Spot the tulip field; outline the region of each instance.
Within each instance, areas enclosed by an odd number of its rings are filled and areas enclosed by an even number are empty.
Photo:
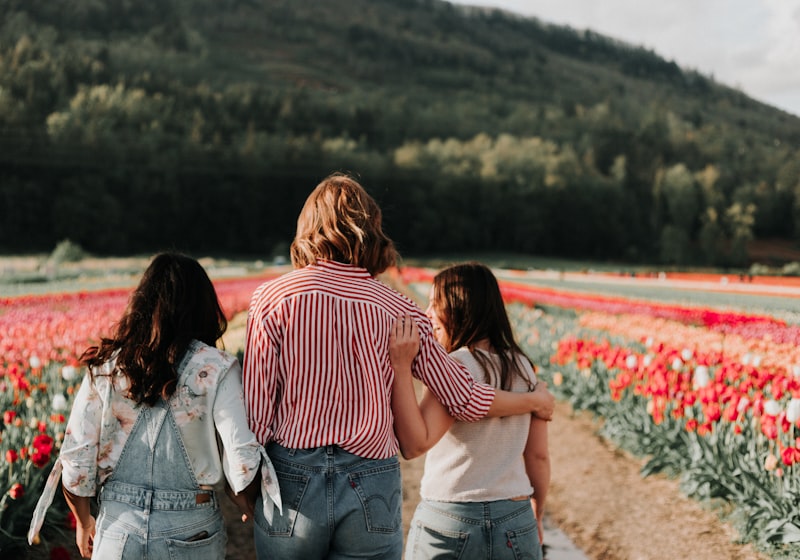
[[[774,558],[800,558],[800,382],[800,324],[792,319],[800,315],[800,291],[781,293],[770,300],[773,306],[726,306],[689,304],[637,292],[637,297],[538,283],[522,275],[499,278],[517,336],[552,391],[560,398],[601,418],[602,434],[622,448],[644,459],[643,475],[660,472],[679,479],[684,493],[712,504],[739,530],[742,539],[755,543]],[[72,396],[84,373],[77,360],[85,348],[107,333],[124,308],[130,288],[0,298],[0,444],[0,557],[68,558],[70,553],[61,543],[70,542],[75,523],[61,498],[50,510],[36,546],[29,548],[24,539],[32,510],[59,449]],[[252,292],[265,276],[214,281],[228,317],[245,311]],[[424,298],[435,270],[405,267],[390,277]]]

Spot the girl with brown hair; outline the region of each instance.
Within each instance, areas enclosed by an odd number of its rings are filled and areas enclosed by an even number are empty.
[[[390,352],[396,373],[393,397],[396,431],[404,457],[412,458],[427,452],[420,490],[422,501],[415,511],[406,545],[406,560],[439,558],[447,552],[463,560],[541,558],[542,516],[550,478],[550,466],[546,422],[534,416],[513,416],[487,419],[473,423],[457,422],[430,392],[426,391],[419,406],[411,380],[411,365],[418,347],[418,328],[412,321],[400,320],[393,330]],[[532,364],[515,340],[496,278],[488,267],[478,263],[466,263],[445,268],[434,277],[427,313],[432,322],[434,335],[454,359],[465,365],[477,381],[510,391],[529,392],[538,384]]]

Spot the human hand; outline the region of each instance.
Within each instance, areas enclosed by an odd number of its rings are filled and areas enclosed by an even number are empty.
[[[239,510],[241,514],[241,520],[243,523],[255,516],[255,503],[260,487],[260,477],[256,476],[250,484],[237,495],[226,481],[225,488],[226,494],[236,506]]]
[[[96,530],[95,520],[94,516],[90,516],[88,522],[84,523],[78,522],[76,529],[76,543],[82,558],[91,558],[93,550],[93,542]]]
[[[553,417],[555,406],[555,397],[547,388],[546,382],[540,381],[533,392],[529,393],[533,401],[532,412],[535,416],[543,420],[551,421]]]
[[[541,547],[544,547],[544,534],[543,521],[541,517],[537,518],[537,526],[539,538],[539,542]]]
[[[419,330],[415,321],[408,313],[395,320],[390,333],[389,348],[389,355],[395,374],[411,373],[411,364],[419,351],[420,339]]]

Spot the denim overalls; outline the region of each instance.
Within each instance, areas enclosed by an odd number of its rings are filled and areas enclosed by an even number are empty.
[[[176,560],[185,558],[195,560],[224,559],[227,539],[217,500],[213,490],[202,489],[197,482],[169,404],[162,399],[154,407],[142,406],[113,473],[101,489],[99,497],[100,505],[93,554],[93,558],[104,560],[124,559],[151,560]]]

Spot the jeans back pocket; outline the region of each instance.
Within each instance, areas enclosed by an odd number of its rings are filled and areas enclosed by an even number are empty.
[[[399,462],[395,463],[380,467],[376,467],[363,471],[350,473],[349,477],[351,486],[356,492],[364,510],[368,532],[394,533],[399,530],[401,522],[402,492],[402,486]]]
[[[310,476],[293,473],[280,472],[276,463],[276,473],[278,478],[283,506],[282,515],[276,508],[273,515],[272,524],[267,524],[261,513],[255,516],[255,521],[271,536],[291,536],[300,507],[309,482]]]

